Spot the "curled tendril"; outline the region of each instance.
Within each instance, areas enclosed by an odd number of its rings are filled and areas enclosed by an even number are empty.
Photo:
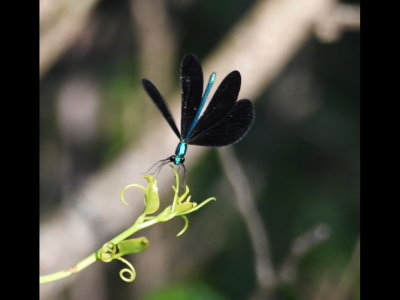
[[[132,264],[121,256],[136,253],[146,250],[149,245],[149,241],[144,237],[139,237],[132,239],[124,240],[118,243],[108,242],[104,244],[97,254],[98,259],[104,262],[110,262],[113,260],[117,259],[127,265],[127,267],[120,270],[119,274],[120,278],[126,282],[131,282],[135,280],[136,276],[136,272]]]
[[[110,262],[113,260],[117,250],[117,245],[111,242],[106,242],[102,247],[99,253],[99,259],[103,261],[104,262]]]
[[[124,195],[128,189],[133,188],[131,187],[136,187],[141,189],[145,191],[147,190],[142,186],[138,184],[130,184],[126,186],[122,189],[122,190],[120,194],[120,198],[122,203],[127,206],[129,205],[127,201],[125,200]]]
[[[126,282],[132,282],[135,280],[136,276],[136,272],[133,266],[130,262],[125,259],[121,257],[118,257],[117,259],[126,264],[128,267],[120,270],[119,275],[122,280]],[[125,273],[130,274],[127,276],[125,276]]]
[[[184,222],[184,226],[180,232],[176,235],[178,237],[182,235],[187,229],[189,225],[189,222],[187,216],[183,215],[181,217],[183,218]]]

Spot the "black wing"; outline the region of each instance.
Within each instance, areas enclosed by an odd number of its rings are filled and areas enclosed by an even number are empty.
[[[207,130],[204,131],[191,139],[188,143],[189,144],[204,146],[225,146],[239,142],[247,133],[253,123],[255,115],[255,111],[252,102],[246,99],[244,99],[236,102],[230,112],[216,124]]]
[[[160,93],[157,89],[150,81],[146,79],[142,79],[142,84],[144,88],[148,94],[160,111],[172,129],[178,137],[181,140],[181,136],[177,127],[167,106],[164,99],[163,98]]]
[[[233,71],[226,76],[218,87],[205,111],[204,112],[188,138],[189,141],[196,138],[195,137],[214,125],[227,115],[234,105],[237,99],[240,90],[241,82],[241,74],[237,71]]]
[[[188,54],[183,57],[181,68],[181,81],[182,97],[181,120],[181,136],[185,137],[195,116],[197,110],[201,101],[203,90],[203,74],[201,66],[196,56],[192,54]]]

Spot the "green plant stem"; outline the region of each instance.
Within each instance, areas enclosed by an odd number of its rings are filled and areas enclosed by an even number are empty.
[[[100,249],[99,250],[91,254],[87,257],[79,262],[77,264],[70,268],[46,275],[40,276],[40,284],[47,283],[68,277],[69,276],[82,270],[98,260],[97,253]],[[136,223],[126,230],[115,237],[109,242],[117,244],[132,235],[136,232],[140,230],[148,227],[160,222],[156,217],[153,219],[151,219],[140,224],[136,224]]]
[[[139,225],[135,223],[134,225],[129,228],[112,239],[110,242],[116,244],[126,239],[138,231],[151,226],[159,222],[160,221],[156,218],[152,219],[151,219],[140,224]]]
[[[62,279],[80,271],[93,263],[97,260],[96,252],[95,252],[79,262],[71,268],[60,271],[46,275],[42,276],[40,276],[40,284],[46,283]]]
[[[115,259],[119,259],[126,264],[129,268],[122,269],[119,276],[125,281],[130,282],[134,280],[136,276],[133,266],[127,261],[121,257],[122,255],[135,253],[143,251],[148,247],[149,243],[145,237],[139,238],[134,241],[130,241],[122,242],[138,231],[156,224],[160,222],[166,222],[177,216],[181,216],[185,222],[183,229],[179,232],[177,236],[182,234],[188,229],[188,219],[185,215],[197,210],[209,202],[217,199],[213,197],[208,198],[198,205],[196,202],[190,202],[189,188],[186,186],[184,193],[180,196],[178,195],[179,189],[179,176],[175,168],[172,167],[176,180],[176,186],[173,187],[174,195],[172,205],[167,207],[157,216],[146,216],[157,211],[159,207],[159,198],[156,181],[152,176],[146,175],[144,176],[148,183],[147,188],[134,184],[126,186],[121,193],[121,199],[124,204],[128,205],[124,199],[124,194],[127,189],[131,187],[140,187],[145,193],[145,203],[146,207],[144,211],[134,223],[131,227],[122,232],[105,244],[98,250],[76,264],[72,267],[67,269],[40,277],[41,284],[58,280],[69,276],[82,270],[98,260],[105,262],[109,262]],[[131,274],[126,278],[125,273]],[[118,248],[122,252],[116,253]],[[131,245],[131,249],[126,245]]]

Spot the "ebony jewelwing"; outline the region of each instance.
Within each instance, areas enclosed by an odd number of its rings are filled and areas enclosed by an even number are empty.
[[[195,55],[191,54],[187,54],[182,58],[180,73],[182,102],[181,113],[181,131],[179,131],[167,105],[157,88],[148,79],[142,79],[142,85],[148,94],[160,111],[180,141],[176,149],[175,154],[161,161],[163,165],[172,161],[175,165],[182,165],[186,173],[184,163],[188,145],[194,145],[214,147],[227,146],[238,142],[246,135],[254,120],[255,112],[252,102],[247,99],[237,100],[241,84],[241,76],[239,71],[233,71],[226,76],[218,87],[203,114],[200,116],[208,95],[216,77],[215,71],[210,75],[208,83],[203,95],[203,72],[199,61]]]

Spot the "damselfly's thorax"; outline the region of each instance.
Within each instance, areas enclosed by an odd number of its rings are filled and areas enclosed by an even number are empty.
[[[184,156],[185,156],[187,150],[187,146],[186,142],[182,141],[178,144],[178,145],[176,149],[175,154],[170,157],[170,161],[174,163],[176,165],[182,164],[185,160]]]

